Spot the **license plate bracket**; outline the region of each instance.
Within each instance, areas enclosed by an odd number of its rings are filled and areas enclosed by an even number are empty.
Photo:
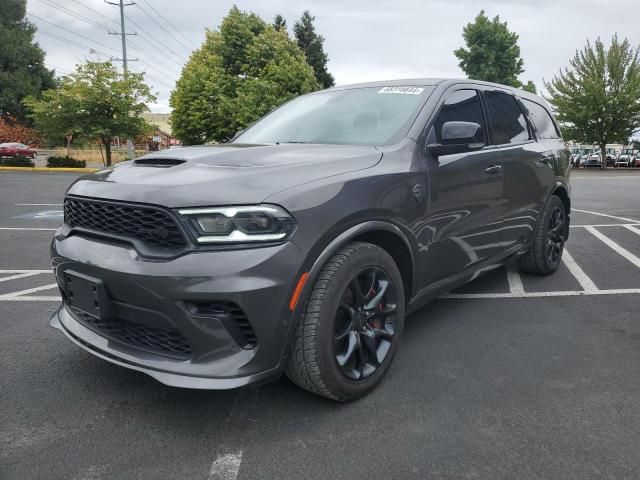
[[[75,271],[68,270],[64,272],[66,300],[69,305],[87,314],[100,319],[105,319],[111,316],[112,310],[111,300],[108,295],[105,283],[100,279],[89,276]]]

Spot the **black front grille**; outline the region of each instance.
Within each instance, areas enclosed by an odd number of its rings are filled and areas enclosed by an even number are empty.
[[[239,306],[232,302],[218,301],[220,302],[188,302],[187,305],[189,311],[195,315],[204,316],[216,317],[223,322],[227,329],[242,348],[251,349],[257,345],[257,338],[254,330],[249,320],[244,312]]]
[[[174,166],[181,164],[186,162],[183,160],[172,159],[166,158],[149,158],[145,159],[140,159],[133,161],[136,166],[162,167],[166,168]]]
[[[95,232],[117,235],[139,240],[152,247],[175,250],[184,248],[187,244],[183,235],[175,220],[169,213],[157,208],[119,203],[73,198],[66,198],[64,204],[64,222],[70,226],[85,228]]]
[[[116,318],[108,319],[100,319],[74,308],[70,308],[76,319],[89,328],[108,338],[130,346],[154,353],[178,359],[188,359],[191,355],[191,346],[185,337],[177,330],[173,330],[157,328]]]

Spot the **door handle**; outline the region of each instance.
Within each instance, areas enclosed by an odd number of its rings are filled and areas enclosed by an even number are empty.
[[[502,166],[500,165],[491,165],[485,169],[486,173],[491,174],[493,175],[501,172],[502,170]]]

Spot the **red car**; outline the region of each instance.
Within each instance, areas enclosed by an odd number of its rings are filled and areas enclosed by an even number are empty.
[[[0,157],[10,157],[23,156],[31,158],[36,158],[37,152],[26,145],[19,143],[2,143],[0,146]]]

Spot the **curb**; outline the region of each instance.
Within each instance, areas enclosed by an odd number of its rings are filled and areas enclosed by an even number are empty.
[[[0,171],[12,171],[35,172],[71,172],[92,173],[97,171],[100,169],[94,168],[60,168],[38,167],[18,167],[0,166]]]

